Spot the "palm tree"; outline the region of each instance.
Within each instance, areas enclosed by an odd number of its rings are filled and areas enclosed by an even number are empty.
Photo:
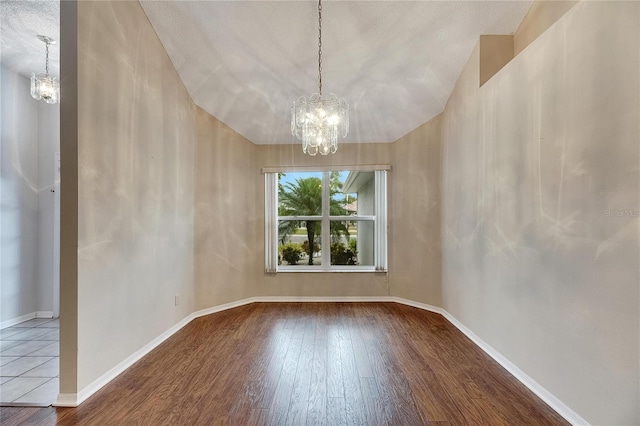
[[[319,177],[298,178],[294,184],[290,182],[279,186],[279,216],[322,216],[322,181]],[[313,266],[313,255],[315,238],[320,232],[321,221],[306,220],[306,227],[309,244],[307,250],[309,258],[308,264]],[[330,185],[330,215],[345,215],[349,213],[344,207],[342,201],[334,199],[333,195],[338,192],[342,185],[338,175],[337,184]],[[282,240],[300,226],[299,221],[284,221],[279,224],[279,231],[280,239]],[[336,222],[331,224],[330,230],[332,237],[348,236],[348,230],[344,224]]]

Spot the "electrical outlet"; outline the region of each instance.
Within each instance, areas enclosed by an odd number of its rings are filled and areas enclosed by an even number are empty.
[[[178,306],[180,301],[180,296],[179,294],[175,294],[175,306]]]

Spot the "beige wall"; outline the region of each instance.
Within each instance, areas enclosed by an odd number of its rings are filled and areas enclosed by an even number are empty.
[[[513,45],[514,55],[518,55],[523,50],[552,25],[557,21],[569,10],[579,2],[579,0],[556,1],[554,0],[534,0],[533,4],[514,35]]]
[[[78,341],[78,389],[81,390],[119,363],[194,311],[193,267],[194,233],[194,157],[196,142],[192,101],[138,2],[78,2],[78,187]],[[174,306],[174,294],[180,294],[180,306]]]
[[[440,306],[442,302],[441,281],[441,266],[442,262],[440,243],[441,213],[441,134],[442,116],[440,115],[396,141],[391,147],[393,171],[390,175],[389,196],[389,271],[391,295],[431,305]]]
[[[639,424],[639,243],[640,165],[638,144],[640,105],[639,59],[640,3],[581,2],[482,87],[478,88],[478,48],[474,51],[447,104],[443,119],[443,174],[442,199],[443,289],[444,307],[471,330],[592,424]],[[631,210],[631,216],[611,217],[612,211]]]
[[[197,132],[195,218],[195,285],[197,290],[196,309],[202,309],[254,296],[258,290],[258,280],[264,268],[263,251],[259,242],[263,239],[261,218],[263,214],[262,187],[257,185],[258,171],[255,164],[256,146],[201,109],[197,108],[195,120]]]

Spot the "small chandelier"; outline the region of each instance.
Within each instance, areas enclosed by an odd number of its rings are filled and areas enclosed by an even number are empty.
[[[49,45],[56,44],[55,40],[47,36],[39,35],[37,37],[46,44],[46,62],[45,73],[32,73],[31,78],[31,95],[34,99],[39,100],[43,99],[46,103],[53,104],[60,101],[60,84],[57,78],[49,74]]]
[[[318,70],[319,74],[318,83],[318,92],[311,95],[308,101],[305,97],[300,97],[293,105],[291,109],[291,132],[298,139],[302,141],[303,152],[313,156],[319,152],[322,156],[336,152],[338,147],[338,139],[346,137],[349,130],[349,105],[344,99],[339,99],[333,93],[323,97],[322,92],[322,33],[321,29],[322,19],[322,9],[321,0],[318,1],[318,28],[319,32],[318,43]]]

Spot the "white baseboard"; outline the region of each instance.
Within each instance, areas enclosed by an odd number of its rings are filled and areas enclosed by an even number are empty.
[[[0,323],[0,329],[4,329],[29,320],[36,318],[53,318],[53,311],[38,311],[27,314],[14,318],[6,320]]]
[[[289,297],[267,296],[249,298],[197,311],[188,316],[133,354],[76,394],[70,393],[60,394],[53,405],[57,407],[76,407],[124,371],[194,319],[200,317],[257,302],[276,303],[281,302],[392,302],[414,307],[442,315],[486,353],[491,357],[560,415],[573,425],[588,425],[590,424],[561,401],[479,337],[443,308],[393,296],[367,297]],[[35,312],[31,317],[20,320],[23,321],[35,317]]]
[[[342,302],[393,302],[394,297],[384,296],[377,297],[375,296],[355,296],[333,297],[312,297],[290,296],[285,297],[273,296],[266,296],[264,297],[257,297],[255,301],[258,302],[274,303],[311,302],[311,303]]]
[[[76,407],[79,405],[78,398],[78,394],[74,393],[60,393],[57,398],[53,406],[58,407]]]
[[[20,323],[31,319],[36,318],[36,312],[32,312],[32,313],[27,314],[14,318],[3,321],[0,325],[0,329],[3,329]]]

